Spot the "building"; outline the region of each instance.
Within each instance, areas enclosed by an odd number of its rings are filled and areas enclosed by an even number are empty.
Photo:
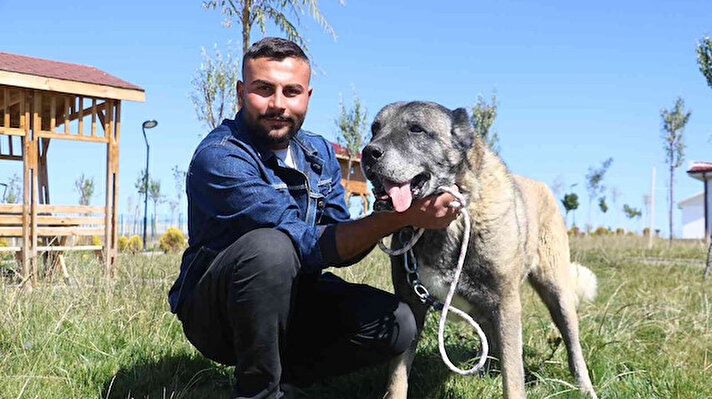
[[[700,192],[678,202],[678,207],[680,208],[682,216],[682,239],[701,239],[705,237],[704,222],[704,202],[703,204],[704,193]]]
[[[712,162],[708,161],[692,161],[687,171],[688,175],[693,178],[699,180],[703,183],[703,191],[697,194],[678,202],[678,205],[682,211],[682,225],[683,227],[682,238],[709,238],[712,231],[712,193]]]
[[[370,194],[367,187],[367,181],[362,172],[360,163],[361,161],[361,153],[358,154],[352,159],[350,171],[348,164],[349,164],[348,149],[336,143],[331,142],[340,165],[342,176],[341,184],[345,187],[345,198],[348,204],[349,200],[352,195],[356,195],[360,197],[363,203],[363,214],[369,213],[368,197]]]

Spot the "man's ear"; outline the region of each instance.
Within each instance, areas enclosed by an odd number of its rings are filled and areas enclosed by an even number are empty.
[[[451,117],[453,142],[456,147],[462,151],[466,151],[473,145],[475,132],[470,123],[468,113],[465,108],[458,108],[451,112]]]
[[[244,83],[240,80],[238,80],[236,88],[236,94],[238,102],[238,107],[241,109],[243,106],[243,99]]]

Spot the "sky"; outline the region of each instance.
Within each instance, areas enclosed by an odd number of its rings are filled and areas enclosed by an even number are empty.
[[[627,220],[620,209],[626,204],[643,210],[643,195],[651,193],[651,169],[656,168],[654,226],[667,235],[668,174],[661,136],[661,108],[671,108],[679,95],[692,114],[684,132],[685,163],[674,172],[675,203],[703,191],[702,183],[685,175],[689,160],[712,160],[712,91],[697,67],[695,47],[700,37],[712,34],[712,1],[606,1],[588,2],[556,1],[348,1],[322,0],[318,5],[337,35],[336,41],[308,16],[300,16],[301,30],[321,71],[311,79],[314,90],[304,128],[336,141],[340,96],[349,104],[355,89],[368,110],[369,122],[384,105],[401,100],[431,100],[452,108],[473,106],[479,94],[488,99],[495,92],[498,106],[495,124],[502,156],[510,171],[549,183],[561,182],[562,192],[577,192],[580,204],[575,216],[579,227],[588,222],[587,172],[610,157],[614,160],[604,180],[610,211],[603,216],[593,201],[592,224],[640,230],[648,220]],[[171,168],[187,169],[193,151],[208,129],[198,121],[190,99],[191,80],[201,63],[201,47],[240,50],[240,26],[225,27],[219,10],[203,10],[200,1],[171,1],[73,2],[1,0],[0,51],[94,66],[145,89],[146,102],[123,102],[120,150],[119,211],[124,213],[139,200],[133,185],[145,163],[145,146],[140,126],[144,120],[156,119],[159,126],[146,132],[151,146],[150,174],[162,182],[163,191],[171,198],[177,197]],[[49,152],[49,178],[52,204],[78,204],[74,181],[81,173],[94,178],[97,188],[91,204],[103,205],[105,182],[105,147],[99,144],[54,140]],[[0,161],[0,183],[22,170],[20,162]],[[681,234],[681,214],[676,205],[674,213],[675,235]],[[615,203],[610,200],[613,186],[620,193]],[[253,42],[263,36],[261,31],[252,30]],[[282,35],[271,26],[266,35]],[[168,206],[162,205],[159,213],[168,214]]]

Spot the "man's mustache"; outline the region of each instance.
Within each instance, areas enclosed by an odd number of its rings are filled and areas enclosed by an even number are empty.
[[[260,115],[259,119],[275,119],[292,123],[292,124],[296,123],[292,117],[288,117],[281,114],[273,113],[271,114],[266,114]]]

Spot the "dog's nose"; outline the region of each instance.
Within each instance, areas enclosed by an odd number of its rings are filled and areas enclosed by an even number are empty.
[[[370,159],[377,160],[382,157],[383,153],[382,149],[377,145],[372,143],[363,148],[363,154],[366,159]]]

